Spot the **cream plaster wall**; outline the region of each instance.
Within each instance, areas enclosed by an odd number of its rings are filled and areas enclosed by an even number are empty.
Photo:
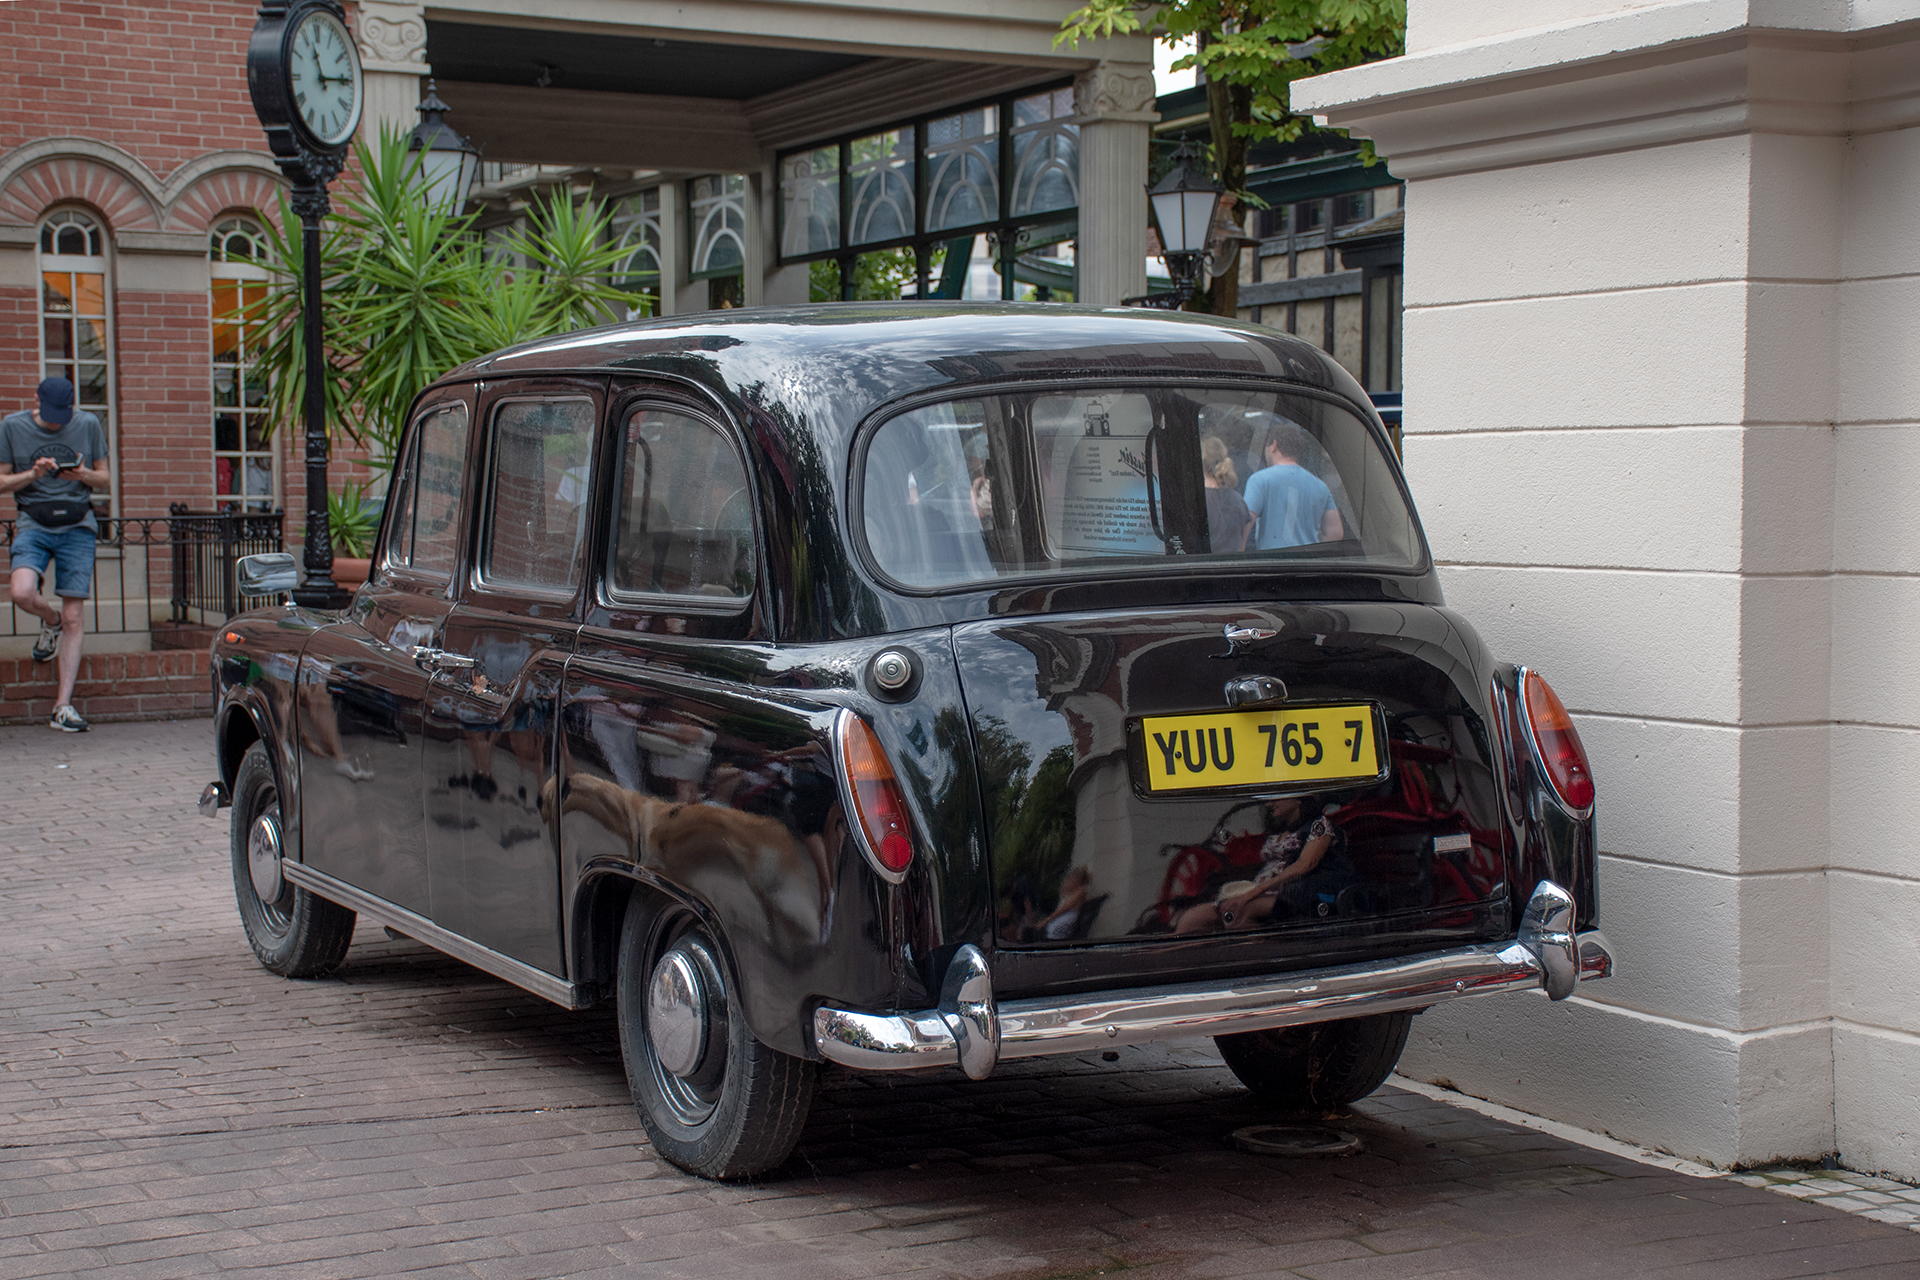
[[[1296,85],[1295,102],[1368,135],[1407,177],[1406,465],[1453,606],[1504,656],[1541,667],[1577,716],[1599,784],[1602,924],[1623,953],[1620,974],[1557,1006],[1543,999],[1471,1002],[1421,1017],[1402,1070],[1646,1144],[1729,1165],[1838,1151],[1847,1165],[1920,1179],[1920,667],[1920,524],[1912,517],[1920,454],[1920,3],[1788,4],[1759,0],[1549,0],[1523,7],[1462,0],[1411,0],[1408,57]]]

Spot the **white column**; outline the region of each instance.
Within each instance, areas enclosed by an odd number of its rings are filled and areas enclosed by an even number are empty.
[[[423,96],[423,78],[431,72],[426,60],[425,5],[394,0],[358,0],[355,28],[364,74],[365,95],[360,133],[369,144],[377,140],[383,126],[407,132],[420,122],[417,107]]]
[[[1148,206],[1146,194],[1150,125],[1157,120],[1151,65],[1104,61],[1077,76],[1074,87],[1079,140],[1079,237],[1076,249],[1077,302],[1107,306],[1146,292],[1145,256],[1147,251]]]
[[[1595,0],[1554,0],[1569,21],[1513,35],[1540,15],[1457,0],[1413,0],[1411,55],[1295,84],[1293,104],[1372,139],[1407,185],[1406,466],[1449,597],[1502,658],[1538,665],[1574,711],[1599,784],[1601,923],[1623,950],[1620,975],[1556,1006],[1543,999],[1471,1001],[1418,1019],[1403,1070],[1625,1139],[1724,1164],[1838,1153],[1845,1164],[1920,1177],[1920,838],[1919,665],[1906,638],[1920,622],[1920,547],[1909,497],[1920,480],[1920,242],[1910,233],[1920,164],[1920,27],[1837,8],[1771,31],[1747,24],[1752,8],[1655,3],[1624,12]]]
[[[660,185],[660,197],[662,254],[661,315],[673,315],[707,310],[708,295],[706,282],[690,279],[691,248],[687,201],[688,185],[685,181],[673,181]]]

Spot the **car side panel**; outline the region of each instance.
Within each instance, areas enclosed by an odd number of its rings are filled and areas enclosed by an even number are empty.
[[[589,926],[585,909],[600,876],[623,876],[696,908],[716,926],[731,953],[750,1027],[765,1043],[796,1056],[817,1057],[806,1026],[817,1003],[877,1009],[923,1005],[953,939],[985,941],[987,904],[965,723],[944,629],[914,639],[929,672],[913,700],[891,706],[869,696],[854,676],[881,644],[871,641],[784,652],[778,665],[752,669],[771,649],[609,633],[586,627],[562,694],[560,782],[543,803],[557,811],[573,953],[583,971]],[[871,723],[900,775],[922,842],[905,884],[887,885],[863,857],[840,796],[831,727],[841,706]]]
[[[231,621],[217,634],[211,650],[216,702],[215,727],[221,779],[231,788],[247,741],[254,736],[264,742],[279,776],[283,797],[283,832],[289,856],[298,860],[301,848],[299,751],[296,730],[296,676],[300,655],[309,639],[322,627],[337,621],[337,617],[286,606],[260,610]]]

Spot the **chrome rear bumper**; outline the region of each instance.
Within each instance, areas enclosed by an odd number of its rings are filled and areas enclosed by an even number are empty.
[[[939,1008],[904,1014],[870,1014],[822,1007],[814,1015],[815,1042],[824,1058],[859,1069],[887,1070],[958,1064],[973,1079],[984,1079],[1000,1059],[1060,1054],[1188,1036],[1226,1034],[1418,1008],[1472,996],[1543,987],[1556,1001],[1571,993],[1578,982],[1612,975],[1613,950],[1598,929],[1574,933],[1572,898],[1557,886],[1543,880],[1531,897],[1518,938],[1507,944],[1480,944],[1383,961],[1235,980],[1132,989],[1070,997],[995,1002],[985,956],[971,945],[961,947],[949,967]]]

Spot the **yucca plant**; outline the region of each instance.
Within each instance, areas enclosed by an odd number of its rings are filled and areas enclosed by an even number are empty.
[[[356,143],[353,182],[336,197],[336,212],[321,237],[328,423],[370,449],[377,466],[391,457],[411,402],[427,385],[457,365],[504,346],[623,317],[633,297],[606,282],[624,253],[609,242],[610,213],[597,199],[578,206],[564,189],[553,191],[533,206],[526,226],[506,244],[526,265],[510,265],[488,257],[474,229],[474,217],[428,201],[418,182],[419,156],[407,150],[407,135],[388,128],[373,146]],[[282,205],[281,228],[271,229],[274,280],[255,316],[265,333],[260,364],[268,380],[271,421],[297,429],[303,421],[305,365],[301,320],[302,247],[295,220]]]

